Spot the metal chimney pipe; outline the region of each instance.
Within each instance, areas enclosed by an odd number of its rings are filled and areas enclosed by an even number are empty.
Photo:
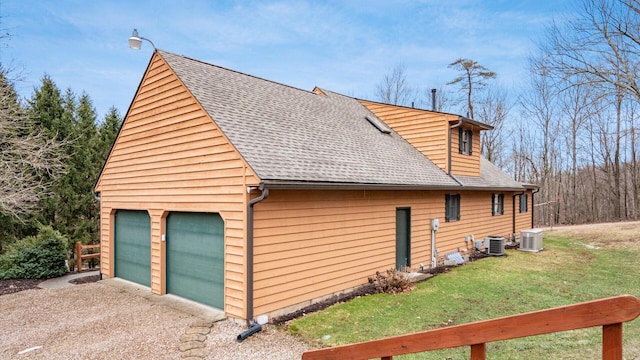
[[[434,88],[435,89],[431,89],[432,97],[432,110],[435,111],[436,111],[436,91],[438,91]]]

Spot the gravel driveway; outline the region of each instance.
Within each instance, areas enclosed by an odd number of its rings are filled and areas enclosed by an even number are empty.
[[[235,341],[237,335],[247,328],[227,320],[210,324],[197,317],[112,286],[101,283],[92,283],[57,289],[36,289],[0,296],[0,359],[181,359],[189,355],[188,349],[194,347],[185,342],[193,336],[201,336],[200,353],[207,359],[299,359],[308,346],[271,326],[266,326],[263,331],[252,336],[240,344]]]

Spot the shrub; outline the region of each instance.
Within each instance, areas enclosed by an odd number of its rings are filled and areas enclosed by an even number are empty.
[[[376,293],[381,293],[398,294],[411,289],[413,285],[410,279],[395,269],[386,270],[386,275],[377,271],[374,277],[369,277],[368,280],[370,284],[374,285]]]
[[[42,279],[56,277],[65,274],[67,270],[65,262],[67,252],[66,245],[68,242],[67,238],[51,228],[50,226],[40,228],[39,233],[34,237],[27,237],[11,245],[8,249],[6,253],[0,256],[0,278],[6,279],[17,278]]]

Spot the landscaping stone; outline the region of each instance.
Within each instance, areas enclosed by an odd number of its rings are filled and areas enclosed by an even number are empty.
[[[191,324],[192,327],[203,327],[210,328],[213,324],[213,322],[205,320],[198,320]]]
[[[210,327],[189,327],[191,328],[187,329],[186,334],[200,334],[205,335],[209,334],[211,330]]]
[[[181,357],[183,358],[194,357],[198,358],[203,358],[207,356],[209,351],[205,348],[198,348],[194,349],[188,350],[184,352],[183,351]]]
[[[194,333],[190,334],[183,334],[180,339],[182,342],[195,341],[205,341],[207,338],[207,336],[202,334],[197,333]]]
[[[204,348],[206,344],[202,341],[188,341],[186,342],[182,342],[179,347],[179,348],[181,352],[185,352],[194,349],[200,348]]]

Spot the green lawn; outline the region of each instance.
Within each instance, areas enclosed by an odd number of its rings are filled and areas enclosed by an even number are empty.
[[[293,321],[289,325],[290,331],[311,342],[325,346],[346,344],[516,314],[623,294],[630,294],[640,297],[640,227],[628,237],[597,237],[587,234],[571,234],[559,231],[544,233],[544,251],[535,254],[508,249],[507,256],[483,259],[457,268],[421,283],[413,291],[398,295],[379,294],[355,299]],[[601,354],[601,328],[594,328],[487,344],[488,359],[599,359]],[[640,359],[640,319],[624,325],[625,359]],[[469,348],[458,348],[395,358],[408,359],[467,359]]]

